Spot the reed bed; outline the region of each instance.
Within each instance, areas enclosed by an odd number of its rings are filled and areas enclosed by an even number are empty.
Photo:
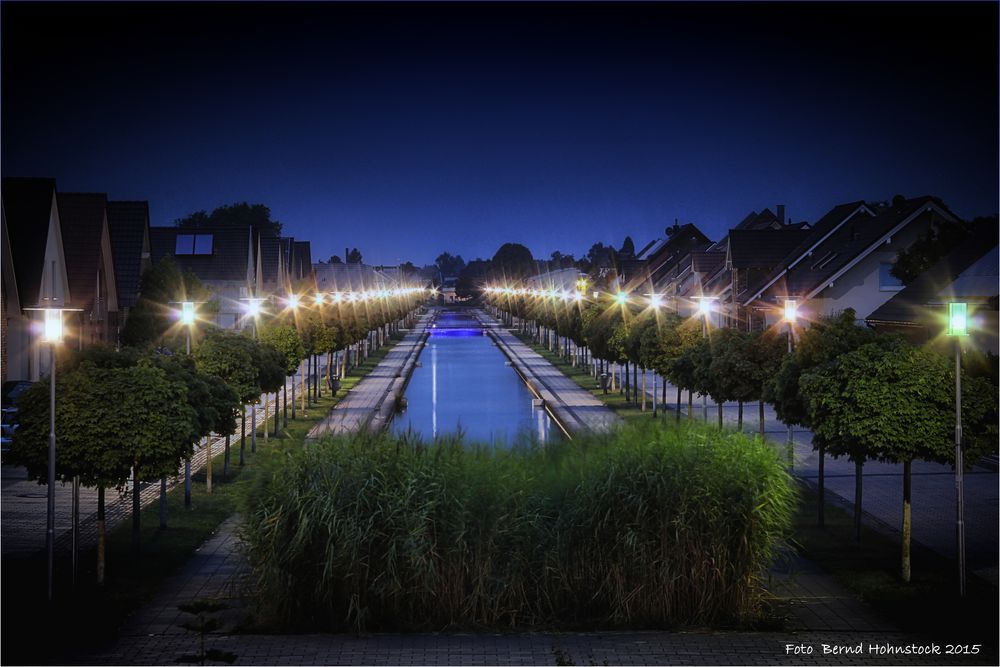
[[[274,628],[309,630],[394,630],[580,628],[637,628],[744,623],[756,619],[762,597],[762,579],[789,527],[795,498],[791,481],[772,449],[753,437],[696,426],[679,429],[653,424],[627,426],[613,433],[542,447],[527,445],[504,450],[469,445],[454,437],[427,444],[412,436],[362,435],[320,442],[281,457],[248,496],[241,537],[253,570],[254,592],[262,621]]]

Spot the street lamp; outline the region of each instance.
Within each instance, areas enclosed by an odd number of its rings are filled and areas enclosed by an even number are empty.
[[[794,299],[786,299],[784,305],[784,319],[787,324],[787,348],[789,356],[793,351],[793,327],[797,318],[797,301]],[[787,453],[789,460],[789,466],[793,468],[794,462],[793,428],[791,422],[787,426]]]
[[[653,292],[650,296],[650,307],[656,309],[660,308],[662,304],[662,296]]]
[[[620,305],[624,305],[627,300],[627,294],[623,291],[619,291],[616,296],[616,303]]]
[[[949,314],[947,335],[955,337],[955,371],[956,379],[955,412],[955,473],[956,495],[956,532],[959,574],[959,595],[965,597],[966,587],[965,539],[964,522],[964,466],[962,446],[961,403],[961,337],[968,336],[968,304],[960,302],[951,302],[949,306]]]
[[[712,312],[714,303],[718,297],[710,296],[695,297],[698,301],[698,310],[702,317],[702,325],[703,339],[707,337],[707,323],[709,314]],[[707,423],[708,417],[707,395],[702,393],[703,420]]]
[[[191,355],[191,330],[196,320],[195,307],[195,303],[188,301],[181,302],[180,321],[186,328],[186,354]],[[184,464],[184,504],[186,508],[191,508],[191,457],[186,457]],[[161,524],[165,524],[165,505],[161,502]],[[165,477],[160,481],[163,482],[161,489],[161,500],[165,498]]]

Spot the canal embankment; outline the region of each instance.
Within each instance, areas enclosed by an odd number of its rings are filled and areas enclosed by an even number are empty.
[[[366,429],[381,430],[391,421],[398,400],[403,394],[406,384],[428,335],[427,330],[434,317],[433,311],[418,317],[415,325],[372,371],[340,401],[328,415],[308,433],[307,441],[327,436],[336,436]]]
[[[501,323],[483,311],[476,310],[475,315],[488,335],[502,352],[535,396],[542,401],[545,409],[568,436],[591,432],[606,432],[620,422],[619,418],[598,399],[582,388],[543,357],[526,345],[503,327]]]

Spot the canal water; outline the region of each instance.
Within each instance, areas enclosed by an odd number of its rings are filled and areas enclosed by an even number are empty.
[[[406,408],[394,418],[392,428],[395,434],[413,430],[428,440],[462,431],[466,442],[508,447],[516,443],[549,442],[564,437],[544,409],[532,406],[533,396],[513,368],[505,364],[506,358],[471,315],[458,311],[442,311],[431,326],[427,343],[419,358],[421,366],[415,368],[405,392]]]

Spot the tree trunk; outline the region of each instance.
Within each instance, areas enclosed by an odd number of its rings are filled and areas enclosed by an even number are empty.
[[[657,376],[654,371],[653,378],[653,389],[651,397],[652,397],[652,409],[654,419],[657,415]]]
[[[223,481],[227,480],[228,476],[230,459],[231,441],[231,437],[228,433],[225,437],[224,452]]]
[[[721,429],[723,428],[723,402],[717,402],[718,422],[718,428]]]
[[[286,382],[282,387],[283,411],[283,427],[287,429],[288,423],[288,398],[287,375],[286,378]]]
[[[213,468],[212,449],[212,437],[210,433],[206,438],[206,492],[210,495],[212,492],[212,472]]]
[[[855,541],[861,543],[862,498],[863,484],[863,462],[855,462],[855,485],[854,516]]]
[[[825,526],[825,477],[824,473],[825,461],[825,445],[821,444],[818,449],[818,488],[817,492],[818,498],[818,524],[821,528]]]
[[[738,401],[738,430],[742,433],[743,425],[743,417],[744,405],[743,401]]]
[[[681,411],[682,397],[682,390],[680,386],[676,387],[676,407],[675,422],[678,423],[680,422]]]
[[[159,512],[159,527],[161,530],[167,528],[167,478],[164,474],[160,479]]]
[[[641,395],[641,411],[645,413],[646,409],[646,370],[644,367],[642,372]]]
[[[637,393],[639,389],[638,374],[638,363],[632,363],[632,399],[633,403],[638,403],[638,398]]]
[[[291,399],[291,417],[293,420],[296,419],[296,387],[298,378],[294,372],[292,376],[291,388],[292,392]]]
[[[759,399],[759,430],[761,439],[764,439],[765,435],[765,407],[763,399]]]
[[[911,462],[910,460],[903,461],[903,505],[902,528],[902,578],[904,582],[909,582],[911,578]]]
[[[693,416],[693,392],[688,388],[688,421],[693,421],[694,417]]]
[[[137,557],[140,555],[141,543],[141,537],[140,533],[141,527],[141,518],[140,485],[138,475],[138,466],[133,466],[132,512],[132,526],[131,537],[133,554]]]
[[[263,434],[265,443],[267,443],[269,438],[269,394],[265,392],[263,401],[264,407]],[[253,450],[255,454],[255,446]],[[241,458],[241,466],[242,464],[242,456]]]
[[[105,487],[101,484],[98,488],[97,511],[97,570],[96,575],[98,585],[103,586],[105,578],[106,554],[106,529],[105,506]]]
[[[301,363],[302,368],[301,379],[301,408],[303,412],[303,416],[306,416],[306,406],[307,394],[306,390],[307,360],[303,359]]]
[[[274,437],[278,438],[279,428],[279,396],[278,392],[274,392],[274,429],[273,433]]]
[[[242,466],[245,464],[245,452],[246,430],[246,405],[241,405],[241,419],[240,423],[241,431],[239,465]],[[255,451],[256,440],[255,442],[255,431],[253,431],[251,438],[251,445],[252,451]],[[256,428],[252,420],[251,425],[251,429]]]

